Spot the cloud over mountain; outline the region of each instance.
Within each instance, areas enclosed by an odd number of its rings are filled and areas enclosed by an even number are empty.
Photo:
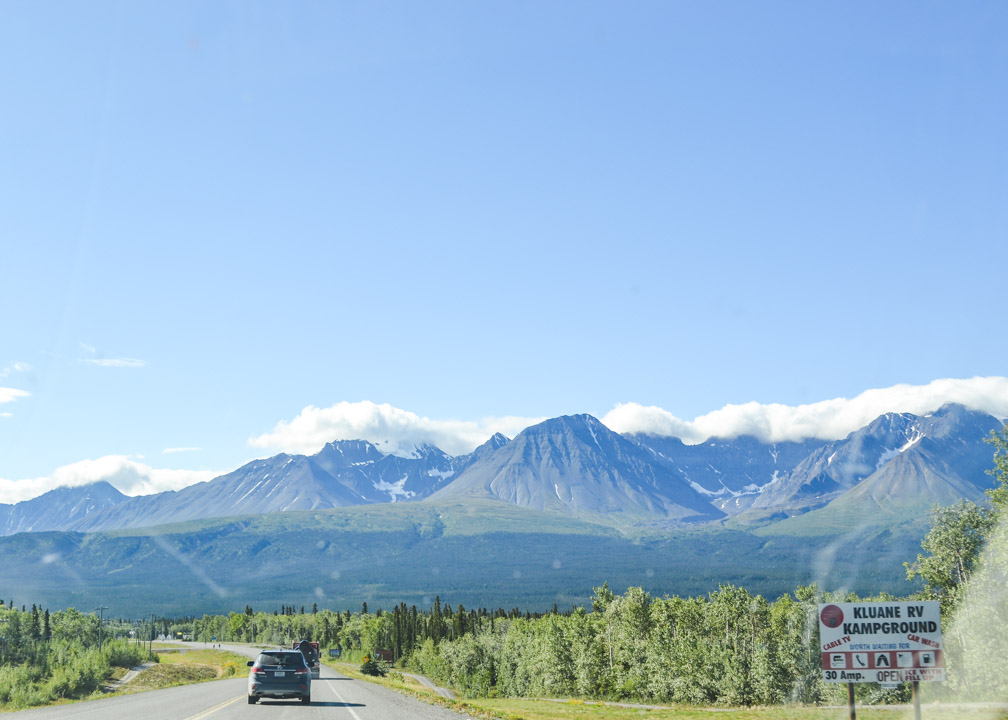
[[[57,468],[47,477],[17,480],[0,479],[0,502],[12,503],[33,498],[58,487],[77,487],[105,480],[126,495],[140,495],[178,489],[216,477],[220,473],[212,471],[199,471],[156,469],[123,456],[111,455],[93,459],[87,459]]]
[[[853,398],[837,398],[799,406],[755,403],[731,404],[688,422],[662,408],[631,403],[618,405],[600,420],[617,433],[642,433],[678,437],[688,444],[697,444],[710,437],[730,438],[748,434],[769,443],[810,438],[829,440],[841,439],[889,411],[925,415],[952,401],[1003,419],[1008,416],[1008,377],[978,377],[967,379],[942,379],[923,385],[900,385],[867,391]],[[476,421],[436,420],[385,404],[364,401],[339,403],[327,408],[307,406],[293,420],[278,422],[272,431],[249,438],[248,444],[256,448],[310,455],[334,440],[368,440],[382,452],[408,457],[418,445],[431,444],[454,456],[470,452],[498,431],[510,438],[545,418],[495,417]],[[114,455],[64,465],[46,477],[16,480],[0,479],[0,502],[12,503],[31,498],[60,486],[80,486],[104,479],[128,496],[177,489],[216,477],[213,471],[168,470],[153,468],[125,456]],[[0,402],[12,402],[29,394],[23,391],[0,387]],[[189,451],[197,448],[167,448],[166,453]]]
[[[951,401],[1002,418],[1008,417],[1008,377],[977,377],[969,379],[940,379],[925,385],[898,385],[887,388],[869,390],[851,399],[838,398],[797,406],[755,403],[731,404],[690,421],[683,420],[659,407],[628,403],[619,405],[601,419],[607,426],[619,433],[642,433],[677,437],[689,444],[696,444],[712,437],[733,437],[751,435],[765,441],[776,442],[814,438],[831,440],[842,438],[887,412],[926,414]]]
[[[735,437],[748,434],[769,442],[808,439],[841,439],[886,412],[928,413],[951,401],[1003,418],[1008,417],[1008,378],[996,377],[966,379],[940,379],[925,385],[898,385],[887,388],[869,390],[852,399],[838,398],[797,406],[755,403],[731,404],[687,422],[663,408],[632,403],[620,404],[600,419],[609,428],[620,433],[643,433],[677,437],[692,445],[711,437]],[[545,418],[508,417],[488,418],[478,421],[436,420],[384,403],[362,402],[341,402],[328,408],[306,407],[292,420],[279,422],[272,431],[250,438],[250,446],[299,453],[312,453],[333,440],[368,439],[386,453],[408,456],[417,445],[432,444],[453,455],[468,453],[498,431],[510,437]]]
[[[453,456],[470,452],[498,431],[510,437],[544,418],[499,417],[473,421],[435,420],[386,404],[378,404],[368,401],[355,402],[341,402],[328,408],[306,407],[292,421],[280,421],[271,432],[250,438],[249,445],[256,447],[271,448],[298,453],[315,452],[330,441],[359,439],[371,442],[385,453],[408,456],[416,446],[427,444],[435,445]]]

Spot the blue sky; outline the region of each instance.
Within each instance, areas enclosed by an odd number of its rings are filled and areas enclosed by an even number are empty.
[[[798,408],[900,386],[885,396],[941,398],[934,380],[987,378],[959,390],[994,412],[1005,406],[1004,269],[1008,260],[1008,43],[1008,6],[1003,3],[562,3],[94,3],[6,2],[0,10],[0,303],[0,501],[14,501],[57,482],[126,471],[161,478],[149,487],[183,484],[278,450],[305,448],[330,432],[445,439],[459,448],[498,428],[511,434],[537,418],[638,406],[689,422],[730,406]]]

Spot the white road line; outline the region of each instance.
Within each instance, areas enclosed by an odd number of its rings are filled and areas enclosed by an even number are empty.
[[[237,696],[206,710],[185,719],[186,720],[200,720],[222,709],[227,706],[236,702],[244,696]]]
[[[330,687],[340,702],[344,703],[345,709],[347,709],[355,720],[361,720],[361,719],[350,705],[339,693],[334,687]]]

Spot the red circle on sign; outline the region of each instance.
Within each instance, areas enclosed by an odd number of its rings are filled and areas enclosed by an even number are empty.
[[[826,627],[835,628],[839,626],[843,621],[844,617],[842,609],[836,605],[827,605],[821,612],[820,617],[821,621]]]

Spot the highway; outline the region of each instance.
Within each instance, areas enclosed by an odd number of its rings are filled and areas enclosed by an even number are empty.
[[[322,665],[320,679],[312,681],[312,703],[305,706],[297,700],[262,700],[256,705],[247,705],[246,677],[222,680],[81,702],[60,706],[33,709],[2,714],[4,720],[146,720],[306,720],[457,720],[468,717],[455,711],[431,705],[373,684],[345,677]],[[245,646],[224,644],[223,648],[254,657],[254,651]]]

